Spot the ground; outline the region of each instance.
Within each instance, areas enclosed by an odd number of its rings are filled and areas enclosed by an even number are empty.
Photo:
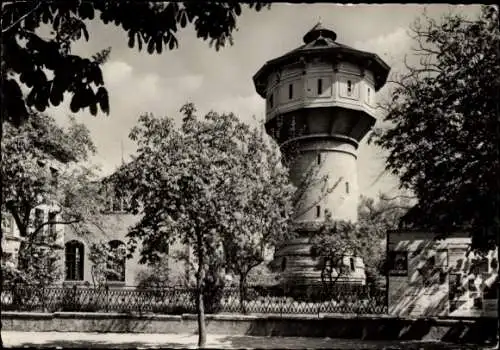
[[[3,331],[2,336],[3,347],[9,348],[16,347],[49,347],[74,348],[196,348],[197,334],[143,334],[121,333],[89,333],[67,332],[25,332]],[[372,341],[341,339],[292,337],[259,337],[219,335],[209,334],[207,338],[207,348],[239,349],[244,348],[275,349],[279,348],[296,349],[406,349],[480,349],[476,346],[462,346],[432,342]]]

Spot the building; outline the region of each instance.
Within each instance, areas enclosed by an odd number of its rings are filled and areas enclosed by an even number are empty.
[[[67,286],[97,286],[100,282],[96,272],[96,267],[92,259],[92,244],[101,242],[107,245],[113,251],[118,251],[126,246],[129,227],[135,224],[139,218],[127,212],[127,196],[118,192],[104,179],[101,185],[108,198],[108,204],[100,218],[96,218],[95,222],[84,225],[88,231],[84,234],[76,231],[76,226],[62,224],[59,204],[48,200],[33,208],[31,215],[32,224],[28,233],[32,233],[35,227],[45,224],[39,235],[40,239],[35,243],[39,246],[44,246],[48,249],[55,249],[58,253],[59,258],[58,265],[60,279],[55,282]],[[147,277],[148,265],[140,264],[139,247],[131,259],[108,259],[104,264],[104,269],[113,271],[116,273],[106,273],[105,282],[108,286],[115,287],[135,286]],[[13,217],[8,213],[2,213],[2,265],[17,267],[20,247],[28,238],[21,235]],[[180,283],[183,278],[187,278],[185,264],[174,259],[175,252],[185,250],[182,245],[173,243],[171,247],[165,247],[166,260],[170,274],[170,281],[177,279]],[[55,236],[55,242],[48,244],[47,236]]]
[[[282,269],[285,283],[309,285],[321,281],[318,263],[310,257],[310,240],[328,211],[335,220],[356,221],[359,194],[357,176],[357,149],[360,142],[376,121],[375,94],[385,83],[390,68],[377,55],[357,50],[336,42],[336,33],[318,24],[303,36],[304,45],[266,63],[253,77],[256,90],[266,101],[266,132],[278,142],[285,157],[291,160],[291,180],[298,187],[306,175],[316,179],[328,174],[328,181],[326,185],[320,181],[307,181],[305,194],[296,206],[296,210],[299,214],[295,221],[301,229],[299,238],[289,242],[275,254]],[[361,257],[346,257],[345,262],[350,268],[350,274],[339,278],[338,282],[345,282],[363,284],[365,280],[364,265]]]
[[[14,266],[17,264],[19,251],[22,243],[26,241],[26,237],[21,234],[13,217],[9,212],[3,212],[1,221],[2,229],[2,259],[4,263],[8,263]],[[38,226],[43,223],[48,222],[55,222],[59,221],[59,205],[47,203],[35,207],[31,214],[34,225],[30,228],[29,233],[33,232],[33,228]],[[50,245],[49,249],[63,249],[64,235],[64,225],[55,223],[53,224],[49,224],[41,229],[40,236],[53,235],[57,236],[54,243]],[[37,244],[43,245],[42,240]]]
[[[461,232],[443,235],[422,231],[407,231],[401,230],[388,233],[388,301],[389,313],[393,315],[417,317],[428,316],[447,316],[476,317],[481,316],[498,317],[497,289],[495,285],[498,278],[498,247],[484,256],[479,256],[469,251],[471,243],[471,238],[469,234]]]
[[[2,251],[2,263],[15,267],[18,263],[19,253],[22,244],[28,240],[26,236],[33,233],[35,229],[40,228],[35,244],[45,249],[54,249],[62,251],[64,242],[63,227],[60,223],[61,222],[60,205],[51,198],[40,198],[40,204],[34,207],[29,214],[30,225],[27,232],[23,234],[19,229],[13,216],[10,212],[2,212],[1,219],[2,241],[1,239]],[[53,185],[57,187],[57,175],[60,171],[60,164],[54,161],[38,160],[37,163],[40,169],[48,170],[53,180]]]
[[[129,201],[127,194],[117,191],[112,184],[105,179],[102,184],[107,199],[107,204],[98,224],[88,226],[88,232],[84,235],[77,232],[70,226],[66,228],[64,238],[64,254],[63,259],[65,268],[63,281],[64,286],[73,286],[77,285],[96,286],[100,284],[96,260],[92,258],[92,246],[96,243],[104,243],[112,252],[125,251],[128,239],[127,234],[130,228],[141,218],[137,215],[133,215],[128,211]],[[107,259],[104,268],[109,271],[105,273],[105,284],[111,287],[131,287],[139,285],[151,274],[151,268],[146,265],[140,263],[140,245],[131,258],[125,258],[125,253],[117,259]],[[184,279],[188,279],[185,263],[175,259],[175,253],[187,250],[183,245],[174,243],[170,246],[164,247],[165,260],[166,264],[164,268],[169,270],[169,282],[173,284],[176,279],[180,283]],[[110,274],[109,269],[115,272]]]

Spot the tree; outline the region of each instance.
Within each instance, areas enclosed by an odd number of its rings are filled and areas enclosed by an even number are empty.
[[[367,278],[367,283],[373,283],[385,276],[386,248],[387,232],[398,228],[401,219],[411,207],[412,197],[404,196],[389,197],[387,194],[379,194],[377,200],[362,195],[358,207],[358,229],[361,235],[361,240],[363,244],[359,250],[365,265],[365,271]],[[381,244],[375,244],[378,242],[384,242]]]
[[[71,225],[79,233],[87,233],[89,224],[99,224],[99,216],[103,201],[100,196],[98,183],[92,182],[92,169],[77,164],[87,159],[89,154],[95,150],[88,131],[85,126],[77,123],[72,118],[68,130],[58,127],[52,117],[34,114],[18,129],[9,124],[5,125],[1,146],[2,155],[1,172],[2,196],[2,213],[6,213],[12,217],[23,240],[20,246],[18,267],[25,272],[25,278],[45,279],[38,269],[50,266],[35,259],[35,253],[51,261],[53,257],[57,234],[57,225]],[[44,205],[50,211],[49,215],[36,215]]]
[[[419,65],[406,65],[407,71],[395,80],[391,101],[385,105],[387,128],[379,130],[374,139],[376,144],[389,151],[385,168],[400,177],[402,187],[412,190],[418,198],[418,203],[404,218],[405,226],[445,233],[464,229],[472,234],[473,247],[482,250],[487,250],[498,244],[499,210],[499,124],[500,59],[499,54],[500,38],[498,6],[483,6],[480,16],[470,21],[460,15],[446,15],[440,23],[428,18],[424,24],[417,20],[411,29],[416,46],[414,53],[422,58]]]
[[[120,262],[127,257],[125,249],[115,250],[110,247],[109,242],[99,241],[97,242],[91,242],[89,252],[89,260],[92,264],[91,269],[91,274],[94,287],[98,289],[104,287],[110,275],[119,276],[122,272],[116,267],[121,265]]]
[[[374,199],[362,196],[358,209],[359,218],[357,223],[342,221],[336,221],[328,214],[317,236],[313,237],[313,244],[311,251],[313,257],[320,258],[319,267],[322,272],[321,276],[324,287],[331,288],[341,277],[349,275],[350,269],[344,262],[344,257],[363,257],[368,285],[374,283],[383,275],[386,234],[388,230],[396,229],[400,219],[410,207],[406,198],[390,198],[382,194],[376,203]]]
[[[255,204],[256,208],[249,215],[257,216],[257,208],[261,208],[262,216],[273,215],[278,222],[285,209],[274,206],[276,213],[267,213],[262,206],[266,201],[259,203],[256,194],[259,189],[264,190],[262,177],[272,175],[275,170],[261,167],[261,171],[254,171],[247,175],[242,171],[246,169],[241,157],[242,152],[250,151],[257,146],[257,139],[248,144],[248,140],[254,137],[247,125],[240,122],[234,114],[218,114],[212,111],[203,118],[197,118],[193,104],[185,104],[181,110],[184,115],[180,129],[175,128],[171,118],[156,118],[150,115],[144,115],[139,118],[139,124],[130,132],[130,138],[138,144],[137,155],[132,162],[122,169],[123,186],[131,190],[134,206],[132,210],[142,218],[128,233],[131,251],[135,251],[138,241],[142,241],[141,262],[155,262],[161,258],[159,248],[175,240],[193,248],[193,257],[187,259],[188,263],[193,263],[195,270],[199,334],[198,343],[201,348],[206,341],[204,297],[210,285],[219,285],[220,269],[226,266],[224,247],[232,237],[241,243],[254,234],[259,227],[256,222],[245,219],[247,213],[241,211]],[[268,227],[277,227],[281,222],[272,224],[270,219],[265,219]],[[259,159],[263,154],[255,154],[251,159]],[[249,235],[241,237],[243,229]],[[262,193],[262,198],[268,194]]]
[[[240,304],[244,312],[246,312],[245,306],[247,283],[247,277],[252,270],[263,262],[266,249],[274,247],[293,236],[293,231],[290,230],[290,221],[293,216],[293,199],[296,193],[295,188],[290,185],[287,168],[282,165],[277,145],[273,141],[267,140],[260,129],[256,128],[242,137],[244,146],[234,150],[238,162],[233,169],[235,174],[233,186],[237,193],[229,198],[229,204],[236,215],[230,230],[225,231],[224,236],[225,260],[227,269],[237,275],[239,279]]]
[[[483,6],[480,17],[470,20],[458,15],[446,15],[440,23],[428,18],[424,25],[418,20],[411,29],[417,48],[413,51],[422,58],[419,66],[406,65],[407,72],[396,80],[391,103],[386,105],[388,128],[379,132],[375,139],[375,143],[390,151],[385,167],[400,177],[402,186],[412,190],[419,198],[418,204],[404,217],[404,224],[410,228],[415,227],[445,234],[457,230],[470,232],[472,239],[472,248],[481,254],[499,246],[500,233],[499,202],[499,130],[500,52],[499,10],[497,6]]]
[[[128,44],[130,48],[137,47],[140,52],[144,46],[149,54],[162,53],[164,49],[172,50],[179,46],[175,34],[178,29],[193,23],[198,38],[209,41],[218,50],[228,43],[233,44],[232,33],[236,28],[236,21],[242,10],[241,5],[236,2],[223,3],[209,2],[124,2],[84,1],[80,0],[69,2],[30,1],[13,1],[2,4],[2,61],[1,65],[2,83],[2,120],[7,120],[17,125],[30,115],[29,110],[33,107],[42,113],[50,105],[57,106],[63,101],[65,92],[72,94],[70,107],[73,113],[88,107],[92,115],[96,115],[99,107],[103,113],[109,114],[109,100],[102,74],[101,66],[106,60],[110,52],[110,48],[98,52],[91,59],[72,54],[71,49],[74,42],[83,38],[88,41],[90,37],[87,27],[88,20],[99,20],[105,24],[111,24],[122,28],[128,36]],[[260,2],[248,4],[249,8],[259,11],[264,5]],[[50,29],[50,36],[42,36],[39,29]],[[21,87],[30,89],[25,99]]]

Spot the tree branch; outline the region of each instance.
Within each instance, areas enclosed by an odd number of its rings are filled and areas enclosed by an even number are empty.
[[[324,193],[314,202],[309,206],[302,210],[301,212],[294,214],[294,218],[297,218],[303,215],[307,212],[313,208],[318,204],[329,194],[335,190],[343,179],[343,177],[340,177],[334,185],[330,188],[325,191],[323,191]]]
[[[415,199],[419,198],[417,196],[401,195],[396,195],[398,196],[390,197],[381,197],[382,200],[386,201],[390,201],[401,198],[408,199]]]
[[[27,247],[27,248],[31,248],[34,242],[34,240],[36,236],[41,230],[44,226],[46,226],[50,224],[63,224],[67,225],[79,222],[81,220],[72,220],[70,221],[51,221],[45,222],[40,225],[35,229],[33,233],[29,235],[28,239],[29,241]]]
[[[24,226],[18,213],[12,205],[11,203],[11,205],[7,205],[7,208],[12,215],[19,231],[21,236],[25,236],[26,234]]]
[[[388,207],[378,211],[379,212],[374,213],[372,217],[371,218],[372,220],[377,217],[389,211],[391,211],[397,209],[409,210],[410,209],[414,207],[412,206],[394,205],[395,206]]]
[[[18,24],[35,11],[42,5],[42,1],[38,1],[36,5],[29,11],[24,15],[19,18],[19,19],[15,21],[4,29],[2,29],[2,34],[6,33]]]

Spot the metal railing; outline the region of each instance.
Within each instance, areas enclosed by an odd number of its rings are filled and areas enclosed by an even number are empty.
[[[16,285],[12,286],[4,286],[1,295],[1,311],[54,312],[58,311],[93,312],[110,312],[171,314],[196,313],[195,290],[184,287],[168,287],[152,289],[141,289],[133,287],[105,288],[49,286]],[[241,302],[239,288],[224,288],[215,293],[211,290],[205,298],[205,307],[207,313],[286,314],[310,314],[337,313],[360,314],[387,314],[386,291],[363,286],[352,286],[340,285],[312,295],[293,296],[282,289],[254,286],[247,287],[246,296]]]

